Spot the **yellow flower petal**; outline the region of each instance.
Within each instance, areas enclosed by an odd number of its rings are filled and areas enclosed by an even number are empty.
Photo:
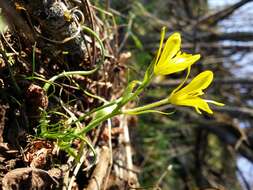
[[[206,112],[210,114],[214,113],[213,112],[210,108],[208,104],[209,103],[215,104],[215,105],[219,106],[223,106],[224,104],[211,100],[206,100],[199,97],[200,96],[204,94],[203,90],[207,88],[211,83],[213,79],[213,72],[211,71],[204,71],[195,77],[189,84],[184,87],[180,89],[180,86],[178,89],[180,90],[174,90],[171,94],[168,99],[170,103],[175,105],[190,106],[195,108],[197,112],[201,114],[201,110]]]
[[[186,106],[194,107],[198,113],[200,113],[202,112],[198,109],[200,109],[210,114],[213,114],[213,112],[210,108],[206,101],[205,101],[202,99],[198,97],[189,99],[178,100],[178,101],[176,100],[175,102],[171,102],[172,104]]]
[[[180,96],[184,94],[194,93],[198,92],[199,95],[201,95],[203,94],[202,90],[206,89],[211,83],[213,79],[213,72],[208,70],[203,72],[202,72],[198,75],[186,86],[180,90],[181,91],[176,92],[178,96]]]
[[[165,44],[164,49],[162,53],[159,61],[162,63],[169,59],[171,59],[179,52],[181,45],[181,37],[179,33],[175,33],[171,35],[167,40]]]
[[[160,75],[166,75],[182,71],[189,67],[197,61],[200,57],[199,53],[198,55],[190,56],[187,58],[182,57],[184,58],[179,57],[178,59],[172,60],[169,61],[164,64],[162,64],[154,70],[155,74]]]
[[[154,73],[157,75],[166,75],[185,70],[185,69],[189,67],[194,63],[200,58],[199,54],[194,55],[183,53],[180,52],[181,42],[181,37],[179,33],[175,33],[170,36],[167,40],[163,49],[162,48],[162,43],[165,35],[164,28],[163,29],[161,33],[161,39],[160,44],[157,55],[155,61],[154,69]]]

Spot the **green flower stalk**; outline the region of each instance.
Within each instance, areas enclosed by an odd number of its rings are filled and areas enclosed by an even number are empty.
[[[190,71],[191,65],[195,63],[200,57],[200,54],[194,55],[182,53],[179,51],[181,42],[181,38],[179,33],[175,33],[171,36],[168,39],[162,52],[162,42],[165,35],[164,28],[162,31],[160,45],[154,64],[153,72],[158,75],[175,73],[183,70],[188,69],[187,74],[185,78],[179,86],[166,98],[156,102],[142,106],[130,109],[126,109],[122,111],[123,114],[127,114],[132,115],[150,112],[154,112],[153,108],[154,109],[163,105],[170,104],[174,105],[187,106],[194,107],[198,114],[202,113],[200,110],[204,111],[210,114],[214,114],[213,113],[208,104],[209,102],[218,106],[224,106],[224,104],[211,100],[206,100],[199,97],[204,94],[203,90],[209,86],[213,80],[213,71],[205,71],[196,76],[189,84],[184,87],[182,87],[188,78]],[[148,74],[152,77],[152,72]]]
[[[143,113],[151,112],[153,111],[152,109],[165,105],[169,103],[167,98],[156,102],[142,106],[131,109],[127,109],[122,111],[123,114],[134,115],[140,114]]]
[[[203,90],[207,88],[211,83],[213,80],[213,72],[208,70],[203,72],[202,72],[198,75],[187,85],[184,87],[182,87],[182,82],[179,86],[179,88],[177,88],[171,93],[169,97],[166,98],[156,102],[139,107],[127,110],[123,110],[122,113],[127,114],[134,115],[132,114],[146,113],[152,111],[152,109],[168,104],[194,107],[197,112],[197,113],[201,114],[202,113],[200,110],[204,111],[210,114],[213,114],[213,112],[210,108],[208,104],[209,103],[216,104],[214,105],[220,106],[224,106],[224,104],[216,101],[203,99],[199,97],[204,94]]]

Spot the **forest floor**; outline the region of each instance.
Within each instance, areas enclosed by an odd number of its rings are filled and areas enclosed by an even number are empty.
[[[3,12],[3,16],[9,25],[4,27],[1,33],[0,50],[0,168],[1,185],[3,189],[85,189],[108,188],[121,189],[130,185],[135,187],[138,183],[134,173],[125,169],[126,159],[131,171],[132,167],[129,143],[129,136],[123,134],[127,129],[128,118],[119,116],[100,124],[97,128],[89,130],[84,136],[75,136],[77,132],[82,130],[93,118],[92,110],[102,105],[107,101],[118,97],[122,92],[125,81],[125,64],[130,54],[119,54],[117,44],[117,28],[110,14],[100,10],[107,19],[103,21],[97,17],[95,11],[88,1],[78,1],[67,4],[60,1],[40,2],[27,1],[24,5],[14,1],[10,3],[0,2]],[[117,158],[117,163],[113,163],[112,157]]]

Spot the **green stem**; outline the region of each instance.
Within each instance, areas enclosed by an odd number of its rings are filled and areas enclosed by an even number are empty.
[[[141,112],[153,109],[154,108],[164,105],[169,103],[168,98],[164,98],[166,99],[163,99],[159,101],[152,103],[139,107],[131,109],[123,110],[122,113],[125,114],[138,114],[138,112]]]
[[[136,99],[149,84],[153,77],[153,72],[149,77],[149,79],[143,80],[141,84],[140,85],[131,96],[131,97],[124,102],[121,106],[122,107],[129,102]]]
[[[95,38],[96,38],[100,46],[101,50],[101,54],[102,58],[100,63],[99,66],[104,62],[105,56],[105,49],[102,41],[99,37],[97,33],[88,27],[83,25],[82,24],[82,29],[85,33],[86,32],[91,35]]]
[[[65,71],[59,74],[54,76],[47,81],[43,87],[43,89],[47,92],[52,83],[56,80],[60,78],[74,75],[88,75],[93,74],[96,70],[97,72],[97,68],[95,68],[95,69],[87,71],[71,71],[65,72]]]
[[[116,110],[118,111],[115,111],[107,115],[103,115],[105,116],[99,118],[92,121],[84,128],[78,133],[78,135],[82,135],[86,133],[96,127],[100,124],[107,120],[108,119],[109,119],[115,116],[120,114],[120,111]]]

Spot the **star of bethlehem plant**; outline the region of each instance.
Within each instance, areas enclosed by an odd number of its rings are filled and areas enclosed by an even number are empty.
[[[184,87],[183,86],[187,80],[190,73],[191,66],[195,63],[201,58],[199,54],[194,55],[181,52],[181,37],[179,33],[173,33],[167,40],[163,49],[163,44],[165,33],[165,28],[163,28],[161,33],[161,37],[160,44],[157,55],[154,62],[150,65],[153,67],[153,73],[149,71],[146,72],[146,75],[150,75],[150,83],[153,74],[158,75],[167,75],[179,72],[187,69],[187,74],[185,78],[179,86],[175,89],[172,92],[169,96],[161,100],[144,106],[122,111],[126,114],[136,114],[150,112],[156,112],[152,109],[159,107],[163,105],[169,104],[183,106],[187,106],[194,107],[198,114],[202,114],[201,110],[206,112],[210,114],[214,114],[213,113],[208,104],[209,102],[218,106],[224,106],[224,104],[211,100],[202,99],[200,96],[204,94],[203,90],[209,86],[213,80],[213,71],[203,71],[192,80],[189,84]]]
[[[71,122],[67,125],[71,126],[75,125],[80,127],[80,123],[89,115],[93,118],[87,126],[81,128],[79,127],[69,129],[68,132],[56,131],[50,131],[46,121],[47,115],[45,115],[41,121],[41,136],[47,138],[56,139],[62,144],[64,149],[73,156],[75,156],[75,152],[71,146],[72,141],[77,138],[83,141],[88,142],[85,138],[85,134],[107,120],[117,115],[125,114],[128,115],[134,115],[153,112],[164,113],[156,110],[155,108],[158,108],[164,105],[171,104],[177,106],[186,106],[193,107],[200,115],[203,111],[213,115],[213,112],[209,106],[209,103],[219,106],[223,106],[224,104],[211,100],[201,98],[204,93],[203,91],[210,85],[213,80],[213,72],[208,70],[202,72],[186,85],[184,85],[187,80],[190,73],[190,69],[193,64],[197,62],[200,58],[199,54],[194,55],[185,53],[181,51],[181,37],[179,33],[175,33],[170,36],[163,47],[163,43],[165,35],[165,28],[162,28],[160,44],[156,57],[146,70],[144,77],[142,81],[134,80],[129,83],[121,97],[115,100],[109,101],[105,100],[101,97],[89,94],[94,98],[98,98],[99,100],[103,100],[104,104],[101,106],[92,110],[81,117],[77,118],[72,114],[71,117]],[[187,74],[184,80],[169,95],[162,100],[138,107],[127,109],[124,107],[127,103],[136,99],[151,82],[155,75],[168,75],[186,70]],[[72,71],[70,72],[65,72],[55,76],[48,80],[44,86],[44,90],[47,91],[53,81],[61,77],[71,76],[75,74],[80,74],[87,75],[92,73],[95,71]],[[103,44],[99,40],[98,36],[94,36],[100,42],[101,50],[104,50]],[[76,150],[76,158],[78,154]],[[93,150],[92,146],[88,144]]]

